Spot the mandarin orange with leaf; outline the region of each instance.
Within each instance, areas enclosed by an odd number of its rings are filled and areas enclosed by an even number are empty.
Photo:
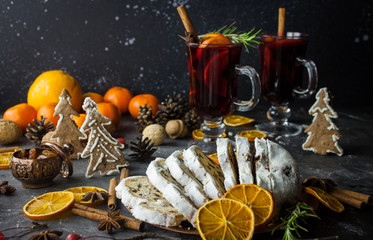
[[[34,107],[26,103],[22,103],[14,106],[8,109],[4,112],[3,118],[6,119],[14,121],[20,128],[21,129],[24,134],[28,126],[28,124],[33,122],[33,121],[37,116],[37,112]]]
[[[132,98],[129,104],[129,106],[128,108],[131,115],[136,119],[137,119],[139,112],[139,110],[140,106],[144,106],[146,105],[147,107],[151,106],[152,110],[152,115],[154,116],[158,110],[158,106],[160,103],[159,99],[153,95],[151,94],[139,94]]]
[[[130,101],[132,97],[132,95],[131,91],[126,88],[116,86],[111,88],[106,92],[104,96],[104,100],[107,102],[111,102],[112,104],[116,105],[119,110],[120,110],[121,114],[127,113],[128,111],[128,106]]]
[[[59,119],[59,116],[54,117],[54,110],[57,104],[55,103],[51,103],[46,105],[41,106],[37,112],[37,117],[40,121],[42,115],[45,118],[47,118],[46,122],[52,122],[54,126],[58,126],[57,125]]]

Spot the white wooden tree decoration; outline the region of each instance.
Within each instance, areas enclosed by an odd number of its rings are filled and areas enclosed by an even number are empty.
[[[81,153],[84,148],[80,140],[82,139],[86,139],[87,137],[85,133],[80,131],[74,120],[72,119],[72,115],[79,116],[79,113],[74,110],[71,104],[70,99],[71,97],[69,93],[66,89],[63,89],[59,97],[59,103],[56,105],[54,115],[52,116],[58,116],[60,117],[55,130],[51,133],[50,138],[51,140],[56,142],[59,146],[63,146],[64,144],[69,143],[74,147],[74,151],[70,157],[73,159],[79,158]]]
[[[343,156],[343,149],[339,146],[338,141],[342,135],[339,133],[337,126],[333,123],[331,119],[336,119],[338,116],[336,112],[332,108],[329,103],[330,103],[330,97],[327,88],[321,88],[316,95],[316,101],[309,110],[309,114],[314,117],[312,123],[306,128],[304,132],[308,134],[308,136],[305,142],[302,146],[304,150],[312,151],[317,154],[324,155],[328,153],[333,153],[339,156]]]
[[[97,109],[97,105],[91,98],[87,97],[84,101],[83,106],[83,110],[85,110],[87,114],[86,119],[81,127],[80,131],[83,132],[90,131],[87,145],[83,151],[81,157],[89,157],[87,170],[85,176],[88,178],[92,177],[98,170],[102,176],[120,172],[120,168],[128,166],[128,162],[125,159],[122,149],[124,149],[124,145],[120,143],[106,130],[105,125],[111,124],[110,119],[100,114]]]

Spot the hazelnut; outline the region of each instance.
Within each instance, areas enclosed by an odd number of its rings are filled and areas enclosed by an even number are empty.
[[[145,139],[147,136],[150,141],[152,142],[149,142],[155,146],[158,146],[162,144],[165,140],[166,136],[165,128],[162,126],[158,124],[152,124],[145,127],[145,128],[142,133],[142,139]]]
[[[169,137],[174,139],[177,138],[181,138],[186,136],[188,132],[188,128],[187,127],[182,120],[172,120],[168,121],[165,127],[166,132],[169,136]]]

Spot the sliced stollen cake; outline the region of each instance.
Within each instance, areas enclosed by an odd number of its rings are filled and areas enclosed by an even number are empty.
[[[254,166],[254,162],[252,158],[252,155],[250,151],[250,146],[248,138],[239,136],[236,136],[235,141],[236,139],[236,145],[237,161],[238,167],[239,183],[242,184],[253,184],[255,183]]]
[[[174,208],[166,199],[162,197],[162,193],[160,192],[151,184],[146,176],[131,176],[122,180],[115,188],[117,197],[121,200],[124,205],[132,214],[135,218],[152,224],[155,224],[167,227],[174,227],[179,226],[182,221],[186,218]]]
[[[205,193],[203,189],[203,185],[193,176],[189,169],[185,166],[184,161],[182,157],[183,151],[179,150],[174,152],[166,159],[165,163],[169,170],[169,171],[174,179],[183,186],[185,191],[190,194],[188,195],[195,205],[198,208],[205,203],[209,201],[209,199]]]
[[[163,197],[169,201],[171,205],[175,208],[187,218],[190,223],[194,226],[196,225],[196,215],[198,210],[187,194],[191,194],[185,191],[182,185],[177,182],[172,176],[165,164],[165,159],[161,158],[157,158],[148,165],[146,172],[150,182],[161,192]]]
[[[219,165],[212,160],[207,157],[197,146],[193,145],[183,152],[183,157],[185,166],[187,166],[194,176],[202,183],[204,191],[208,197],[212,199],[216,199],[221,197],[225,194],[224,180],[224,176],[222,171]]]
[[[268,152],[267,141],[263,138],[260,139],[256,138],[255,141],[255,150],[256,150],[255,154],[256,160],[255,164],[256,184],[272,192],[273,188],[273,185],[272,176],[270,172],[270,161]]]
[[[217,148],[217,154],[219,163],[224,175],[224,182],[225,190],[227,191],[238,183],[238,168],[235,153],[229,139],[227,138],[218,138],[216,142]]]
[[[275,202],[275,214],[276,216],[285,204],[291,204],[296,202],[299,196],[301,188],[299,177],[299,171],[295,161],[288,151],[276,143],[269,140],[261,139],[255,139],[256,154],[255,156],[259,158],[256,162],[256,180],[258,185],[272,192]]]

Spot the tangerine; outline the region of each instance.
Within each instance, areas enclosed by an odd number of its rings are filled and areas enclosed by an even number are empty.
[[[158,110],[158,106],[160,103],[159,99],[153,95],[151,94],[140,94],[138,95],[137,95],[130,100],[128,108],[131,115],[136,119],[137,119],[139,112],[139,107],[141,106],[145,106],[145,105],[149,107],[150,105],[152,108],[152,115],[154,116]]]
[[[37,117],[40,121],[42,115],[44,118],[48,118],[46,120],[46,122],[52,122],[54,126],[58,126],[57,125],[59,118],[59,116],[54,117],[54,110],[57,104],[55,103],[51,103],[46,105],[41,106],[37,112]]]
[[[121,118],[121,114],[119,110],[114,104],[107,102],[102,102],[97,104],[98,106],[97,110],[103,115],[111,120],[115,127],[118,127]]]
[[[27,98],[27,102],[37,110],[42,106],[51,103],[59,103],[59,97],[63,89],[67,90],[71,96],[70,100],[72,105],[75,110],[79,112],[82,102],[82,95],[81,88],[78,82],[75,78],[68,74],[60,70],[51,70],[43,73],[38,76],[33,83],[29,89]]]
[[[86,97],[90,97],[96,104],[102,102],[104,102],[104,97],[100,94],[93,92],[86,92],[88,93],[84,93],[82,96],[83,98],[82,102],[84,102],[84,100]]]
[[[28,124],[33,122],[33,121],[37,116],[37,112],[34,107],[26,103],[22,103],[14,106],[8,109],[4,112],[3,118],[6,119],[14,121],[20,128],[21,129],[24,134],[28,126]]]
[[[132,97],[132,93],[127,88],[119,87],[112,87],[106,92],[104,96],[104,100],[107,102],[111,102],[112,104],[116,105],[119,110],[120,110],[121,114],[127,113],[128,111],[128,106],[130,101]]]
[[[210,37],[205,38],[205,40],[203,40],[201,45],[199,46],[202,48],[207,47],[209,45],[227,45],[232,44],[232,41],[228,38],[221,34],[214,33],[214,35]]]
[[[83,124],[86,118],[86,114],[84,113],[80,113],[79,116],[77,116],[73,115],[72,119],[73,119],[78,127],[79,127],[80,129]]]

